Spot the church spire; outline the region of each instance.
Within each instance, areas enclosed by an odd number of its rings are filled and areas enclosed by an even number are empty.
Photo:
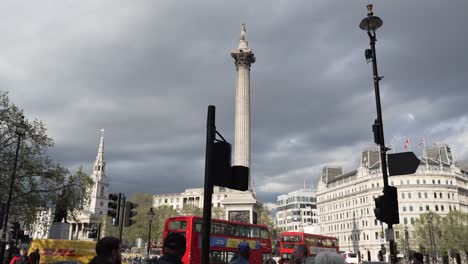
[[[95,172],[104,172],[105,165],[104,154],[104,129],[101,129],[100,132],[100,142],[96,159],[94,169]]]
[[[248,48],[248,44],[246,32],[246,24],[244,23],[242,23],[241,31],[240,36],[239,49],[246,49]]]

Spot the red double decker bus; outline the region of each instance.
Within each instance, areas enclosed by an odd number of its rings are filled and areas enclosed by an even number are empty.
[[[338,243],[338,239],[334,237],[325,236],[300,232],[282,232],[281,236],[280,247],[280,263],[289,263],[291,255],[293,252],[293,247],[299,244],[303,244],[307,246],[310,255],[314,256],[321,252],[326,251],[339,252]]]
[[[219,264],[226,264],[237,258],[237,245],[244,241],[249,243],[251,250],[249,259],[250,263],[260,263],[269,258],[271,251],[271,241],[270,234],[266,226],[246,223],[222,220],[216,219],[212,219],[211,225],[210,248],[210,263]],[[203,221],[202,217],[192,216],[169,217],[166,221],[164,232],[164,240],[169,233],[175,232],[184,234],[187,240],[186,253],[181,261],[186,264],[196,264],[201,263],[202,231],[202,225]]]

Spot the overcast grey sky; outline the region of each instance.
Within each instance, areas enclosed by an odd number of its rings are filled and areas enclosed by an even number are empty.
[[[424,135],[428,144],[435,140],[451,145],[455,160],[468,160],[468,130],[467,95],[468,54],[467,50],[468,0],[439,1],[272,1],[144,1],[89,0],[21,1],[0,2],[0,89],[9,91],[11,100],[25,110],[27,118],[44,120],[56,144],[50,153],[54,160],[74,171],[81,163],[89,173],[97,153],[100,128],[105,128],[105,155],[112,191],[130,194],[136,191],[154,193],[180,192],[188,187],[203,187],[207,105],[216,105],[217,128],[229,142],[233,142],[234,122],[235,66],[228,51],[237,47],[241,24],[246,21],[248,41],[257,59],[251,70],[252,172],[258,197],[264,202],[274,202],[277,195],[316,183],[323,165],[342,165],[346,171],[357,168],[361,149],[374,146],[371,125],[376,115],[371,65],[365,63],[364,50],[369,47],[368,37],[357,25],[366,14],[366,4],[373,2],[375,14],[383,19],[384,25],[378,32],[377,50],[379,73],[385,77],[381,83],[384,125],[387,143],[402,152],[406,138],[410,138],[412,150],[421,155],[417,146]]]

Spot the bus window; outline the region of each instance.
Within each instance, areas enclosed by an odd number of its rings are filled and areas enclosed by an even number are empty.
[[[250,229],[251,233],[251,237],[257,238],[260,237],[260,233],[259,235],[260,232],[258,227],[251,227]]]
[[[201,232],[202,228],[202,222],[197,220],[195,222],[195,232]]]
[[[171,221],[169,224],[169,230],[186,230],[187,224],[188,223],[184,220],[181,220],[177,221]]]
[[[249,227],[245,226],[240,226],[238,227],[239,231],[239,235],[242,236],[246,237],[250,237]]]
[[[269,233],[267,229],[261,228],[260,231],[260,237],[264,239],[270,238],[269,237]]]

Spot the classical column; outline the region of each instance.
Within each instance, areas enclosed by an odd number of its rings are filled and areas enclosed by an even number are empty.
[[[236,68],[237,72],[236,87],[235,118],[235,131],[234,154],[234,160],[233,165],[238,165],[245,166],[250,168],[250,70],[251,64],[255,62],[255,57],[252,49],[248,48],[248,43],[247,41],[245,24],[242,24],[239,46],[238,49],[231,50],[231,54],[235,61]]]

